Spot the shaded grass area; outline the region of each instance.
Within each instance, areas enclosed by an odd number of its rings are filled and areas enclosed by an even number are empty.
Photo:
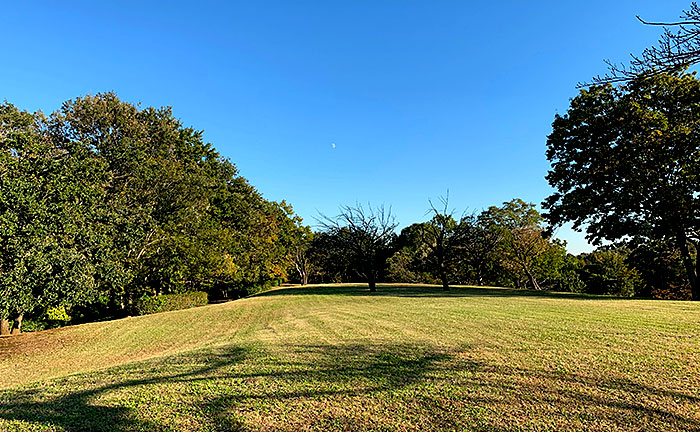
[[[354,283],[356,284],[335,284],[298,286],[268,291],[256,295],[257,297],[276,296],[318,295],[383,296],[413,297],[529,297],[607,300],[638,300],[624,297],[605,296],[575,293],[526,290],[497,287],[469,286],[451,286],[450,291],[444,291],[441,285],[417,284],[376,284],[381,289],[374,293],[369,293],[366,284]]]
[[[380,295],[369,295],[357,285],[281,289],[237,302],[116,322],[59,331],[66,350],[53,352],[53,365],[35,365],[37,378],[43,378],[42,369],[67,371],[73,362],[80,373],[32,383],[32,376],[0,392],[0,430],[109,431],[378,430],[700,430],[700,379],[695,366],[700,358],[700,310],[695,304],[683,302],[629,301],[513,292],[509,290],[465,288],[443,293],[436,287],[380,287]],[[112,341],[112,349],[137,360],[104,369],[85,366],[82,355],[101,356],[103,340],[85,341],[81,332],[110,335],[110,325],[152,345],[135,347],[121,338]],[[182,320],[198,318],[201,326],[199,347],[183,335],[183,351],[161,355],[164,346],[173,351],[172,333],[190,325]],[[23,359],[20,337],[13,339],[14,352],[1,350],[0,365],[10,370]],[[38,334],[51,344],[53,332]],[[147,352],[160,356],[138,361]],[[0,383],[13,380],[3,373]]]

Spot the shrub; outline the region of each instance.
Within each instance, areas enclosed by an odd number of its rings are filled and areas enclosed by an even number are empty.
[[[208,304],[208,294],[205,292],[190,292],[188,293],[163,295],[155,296],[145,296],[138,300],[135,310],[137,315],[143,315],[161,312],[180,310]]]
[[[30,314],[22,323],[22,332],[31,332],[45,330],[65,326],[72,320],[64,306],[51,306],[39,310],[37,314]]]

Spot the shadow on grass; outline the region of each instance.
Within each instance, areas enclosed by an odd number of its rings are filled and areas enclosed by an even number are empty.
[[[141,362],[97,372],[70,376],[66,378],[0,391],[0,420],[22,425],[15,430],[27,430],[27,424],[70,431],[112,431],[116,432],[173,430],[172,423],[179,420],[190,426],[174,430],[247,430],[235,415],[222,415],[234,405],[256,401],[281,401],[297,398],[314,398],[326,395],[360,395],[375,391],[391,391],[413,384],[450,357],[445,354],[414,345],[377,346],[357,345],[305,345],[290,347],[283,359],[274,358],[259,350],[232,346],[216,348]],[[274,382],[280,387],[260,392],[261,381]],[[189,396],[175,405],[166,398],[180,399],[182,391]]]
[[[197,363],[190,362],[187,356],[174,357],[167,360],[167,365],[163,364],[163,360],[141,362],[126,366],[113,368],[99,372],[75,375],[42,384],[28,385],[26,389],[0,390],[0,419],[28,422],[46,427],[58,427],[70,431],[113,431],[117,432],[141,430],[145,431],[162,429],[159,424],[137,415],[127,406],[112,406],[95,403],[99,398],[110,393],[131,388],[144,388],[156,384],[185,381],[210,374],[229,364],[238,362],[244,359],[246,350],[239,348],[200,353]],[[205,360],[203,366],[192,366],[200,363]],[[26,430],[19,426],[16,430]]]
[[[607,430],[617,427],[624,429],[699,430],[700,422],[691,407],[700,405],[700,399],[694,394],[619,377],[591,376],[595,372],[561,374],[551,370],[491,364],[471,359],[469,348],[447,350],[425,344],[314,344],[277,346],[273,349],[262,349],[257,346],[224,346],[156,359],[0,392],[0,429],[3,421],[18,425],[15,430],[30,430],[31,425],[70,431],[131,431],[190,430],[243,431],[259,427],[271,430],[466,430],[475,429],[500,430],[549,428]]]
[[[491,287],[452,286],[449,291],[444,291],[441,286],[402,284],[394,284],[378,285],[376,293],[370,293],[366,284],[340,284],[336,285],[317,285],[301,286],[271,290],[255,295],[257,297],[284,296],[296,295],[300,296],[307,295],[336,295],[380,297],[384,296],[399,297],[422,297],[431,298],[454,297],[530,297],[553,298],[589,300],[633,300],[635,299],[624,297],[603,296],[573,293],[538,291]]]

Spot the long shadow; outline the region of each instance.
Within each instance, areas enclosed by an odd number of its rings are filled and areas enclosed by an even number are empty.
[[[41,383],[16,390],[11,389],[0,391],[0,419],[38,423],[45,427],[58,427],[70,431],[112,431],[116,432],[161,430],[163,425],[143,418],[135,413],[128,406],[105,406],[94,402],[101,396],[110,392],[133,387],[144,387],[149,385],[170,382],[185,381],[213,373],[229,364],[242,361],[245,357],[246,350],[237,347],[201,353],[202,358],[207,359],[202,367],[193,367],[187,356],[169,358],[167,368],[165,372],[157,366],[163,360],[140,362],[129,366],[112,368],[99,372],[72,376],[51,382],[52,389],[47,391]],[[184,370],[176,373],[168,373],[167,369]],[[85,390],[72,391],[76,386]],[[95,384],[106,380],[106,384]]]
[[[472,360],[470,347],[443,348],[418,344],[359,343],[343,344],[310,343],[278,346],[272,350],[253,345],[244,347],[233,345],[204,349],[0,392],[0,420],[70,431],[144,431],[177,430],[173,425],[179,422],[189,426],[181,430],[243,431],[257,426],[273,430],[363,430],[367,428],[360,406],[376,404],[384,420],[408,423],[426,430],[510,430],[504,423],[518,418],[531,425],[567,425],[567,411],[594,412],[600,417],[589,424],[590,429],[601,429],[598,419],[627,426],[631,429],[649,429],[700,430],[700,419],[691,412],[673,408],[678,403],[688,406],[700,405],[700,398],[694,393],[658,387],[630,379],[611,376],[594,377],[577,373],[560,374],[550,369],[518,367]],[[519,411],[519,406],[535,406],[543,409],[542,419]],[[492,416],[471,424],[474,407],[486,410]],[[250,424],[257,417],[267,424]]]
[[[172,430],[166,423],[147,419],[127,401],[117,406],[105,406],[99,398],[123,391],[158,393],[160,386],[183,384],[217,390],[206,400],[194,400],[203,427],[229,431],[245,430],[244,423],[220,413],[228,407],[245,401],[285,399],[297,397],[316,397],[333,394],[358,395],[371,391],[390,390],[410,385],[448,359],[449,355],[413,345],[379,346],[355,345],[304,345],[288,347],[292,359],[272,360],[259,351],[252,355],[250,349],[233,346],[221,347],[127,365],[93,373],[77,375],[43,384],[38,384],[0,391],[0,419],[38,424],[46,428],[56,427],[69,431],[112,431],[116,432]],[[251,390],[261,379],[273,380],[287,386],[290,390],[259,394]],[[235,383],[244,388],[231,392],[228,385],[219,385],[222,381]],[[302,389],[305,382],[314,382],[311,389]],[[355,381],[362,381],[362,385],[356,385]]]
[[[402,284],[379,285],[374,293],[369,292],[367,286],[362,284],[340,284],[338,285],[315,285],[281,288],[259,293],[255,297],[322,295],[364,296],[381,297],[415,297],[438,298],[461,297],[497,297],[501,298],[510,297],[534,297],[583,300],[635,300],[627,297],[604,296],[573,293],[552,292],[490,287],[478,287],[452,286],[449,291],[445,291],[439,286]]]

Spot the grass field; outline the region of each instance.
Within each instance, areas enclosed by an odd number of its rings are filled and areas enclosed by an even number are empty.
[[[382,286],[372,295],[359,286],[343,285],[280,289],[237,301],[187,310],[78,326],[0,339],[0,431],[28,430],[77,431],[397,430],[504,430],[700,430],[700,303],[617,299],[556,294],[540,294],[499,289],[457,288],[445,294],[438,287]]]

